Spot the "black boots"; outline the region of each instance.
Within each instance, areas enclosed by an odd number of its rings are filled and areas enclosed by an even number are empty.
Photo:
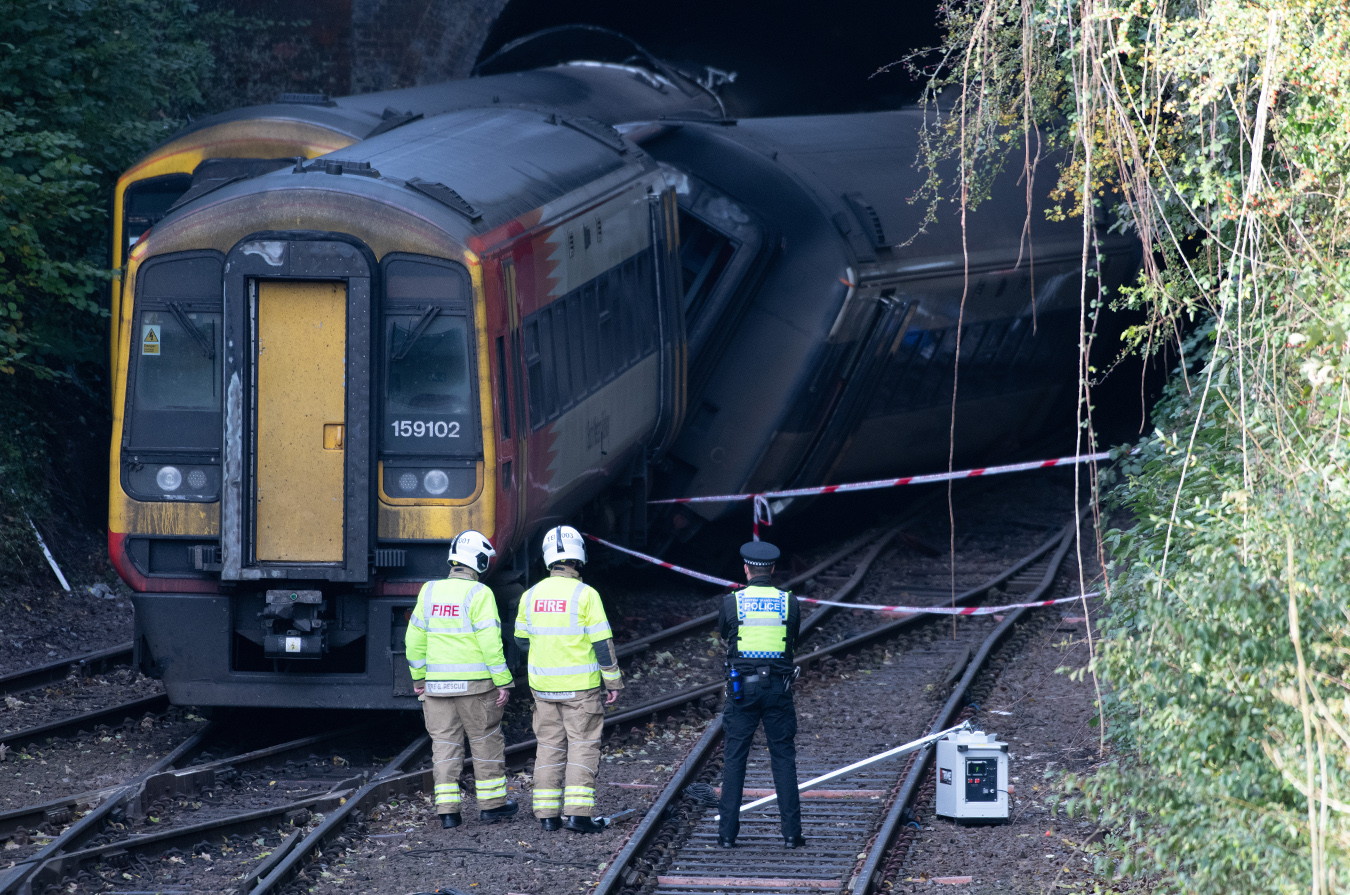
[[[567,816],[565,824],[565,828],[570,831],[582,833],[598,833],[602,831],[606,828],[606,824],[598,821],[590,817],[577,815]]]
[[[541,818],[541,825],[543,830],[550,832],[565,828],[570,831],[582,833],[598,833],[606,829],[607,824],[602,821],[598,821],[590,817],[575,815],[566,817],[565,821],[558,817]]]
[[[450,829],[458,827],[462,824],[462,814],[458,812],[440,814],[441,823],[442,829]]]
[[[515,801],[508,800],[504,805],[490,809],[485,809],[480,811],[480,822],[488,824],[495,823],[513,818],[516,814],[519,806]]]
[[[719,847],[723,849],[732,849],[737,847],[734,837],[728,837],[719,835],[718,842]]]
[[[805,837],[799,834],[791,837],[784,836],[784,846],[788,849],[795,849],[806,845]]]

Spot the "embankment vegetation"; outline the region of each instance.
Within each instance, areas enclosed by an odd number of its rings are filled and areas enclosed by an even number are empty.
[[[1143,314],[1130,334],[1135,350],[1150,354],[1167,345],[1180,360],[1152,417],[1154,428],[1098,480],[1107,530],[1100,531],[1109,595],[1096,635],[1092,667],[1102,693],[1103,764],[1092,776],[1065,779],[1067,805],[1094,814],[1112,834],[1100,855],[1104,886],[1195,893],[1344,891],[1350,880],[1350,353],[1350,8],[1341,0],[972,0],[945,8],[949,39],[940,53],[914,62],[937,65],[929,155],[961,158],[959,177],[933,186],[941,198],[975,203],[991,173],[1008,164],[1055,181],[1060,213],[1083,220],[1089,252],[1093,219],[1106,214],[1144,241],[1145,263],[1136,286],[1106,300]],[[1084,283],[1083,340],[1086,345],[1101,307],[1090,281]],[[1080,411],[1085,421],[1098,370],[1081,369]]]

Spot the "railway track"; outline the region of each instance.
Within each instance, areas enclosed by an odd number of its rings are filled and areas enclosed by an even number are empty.
[[[19,859],[0,879],[0,893],[35,893],[80,874],[85,866],[104,862],[119,868],[159,856],[230,851],[229,843],[258,837],[297,841],[309,825],[322,826],[321,814],[341,808],[345,800],[359,795],[373,782],[396,773],[429,751],[429,740],[420,734],[391,760],[370,763],[364,769],[345,759],[327,770],[324,756],[344,742],[378,740],[379,734],[364,726],[339,728],[209,760],[191,761],[222,737],[219,726],[207,726],[130,783],[0,814],[0,835],[46,825],[69,823],[84,805],[95,806],[50,841]],[[237,786],[238,796],[220,793],[251,774],[271,782],[260,786]],[[265,794],[279,782],[282,790],[257,807],[259,789]],[[249,870],[261,874],[271,865],[264,860]]]
[[[116,646],[62,659],[36,667],[0,675],[0,697],[28,691],[65,679],[73,674],[86,677],[117,667],[129,665],[132,661],[133,643],[127,642]]]
[[[173,886],[156,869],[155,858],[169,860],[214,842],[245,839],[262,843],[270,853],[251,862],[239,890],[259,895],[282,890],[321,849],[328,849],[353,819],[366,815],[391,798],[430,789],[430,771],[418,767],[426,746],[414,741],[392,762],[300,798],[208,820],[104,841],[98,838],[111,819],[140,810],[168,796],[191,798],[208,788],[216,776],[299,753],[338,735],[336,731],[176,770],[202,748],[203,732],[193,743],[186,743],[139,778],[122,785],[0,814],[0,838],[9,830],[42,821],[55,828],[77,814],[81,806],[98,803],[95,808],[0,880],[0,892],[39,892],[49,885],[68,882],[91,865],[136,866],[164,890]],[[903,534],[904,523],[862,536],[783,583],[790,588],[809,582],[824,596],[843,602],[857,592],[876,560]],[[809,667],[818,667],[892,638],[918,621],[915,617],[898,619],[860,632],[833,607],[820,607],[805,617],[803,638],[832,641],[798,660]],[[716,700],[723,686],[719,675],[715,680],[656,696],[606,718],[606,728],[620,727]],[[997,575],[958,596],[958,603],[976,599],[999,587],[1018,595],[1046,574],[1046,554],[1065,541],[1058,534]],[[695,633],[715,622],[715,615],[705,615],[621,646],[621,656],[637,657],[660,642]],[[508,759],[519,767],[533,754],[534,740],[524,738],[508,746]],[[887,801],[873,798],[880,785],[859,786],[873,810]],[[807,774],[837,757],[823,754],[815,765],[803,762],[802,773]],[[931,601],[947,603],[949,594],[932,588]],[[683,768],[671,782],[689,781]],[[714,718],[709,733],[720,730],[720,721]],[[640,828],[633,843],[649,836]],[[696,760],[683,767],[705,769]],[[656,804],[671,807],[664,795]],[[833,809],[845,811],[843,798]],[[756,786],[753,770],[747,786]]]
[[[643,819],[625,847],[610,865],[596,891],[619,892],[634,862],[662,831],[665,816],[673,810],[689,783],[708,770],[708,761],[720,739],[720,715],[716,718]],[[1072,527],[1067,527],[995,575],[955,597],[958,604],[966,604],[998,590],[1017,599],[1034,600],[1047,590],[1071,542]],[[842,637],[797,659],[803,667],[821,669],[822,678],[835,678],[828,665],[890,641],[933,616],[910,615]],[[606,728],[620,727],[717,697],[724,687],[719,679],[656,698],[606,718]],[[946,647],[934,666],[950,672],[955,661],[959,687],[947,702],[958,710],[970,680],[989,654],[978,638],[971,640],[977,628],[963,620],[966,639],[953,648]],[[824,820],[825,824],[849,823],[856,839],[863,828],[885,822],[873,815],[894,806],[892,801],[882,797],[885,787],[879,784],[855,787],[865,802],[868,815],[857,806],[844,806],[845,799],[837,799],[829,810],[855,814],[854,820]],[[332,841],[338,831],[335,823],[327,834],[291,851],[293,856],[265,882],[276,880],[278,886],[258,885],[250,895],[276,892],[288,876],[293,877],[316,849]],[[856,588],[887,544],[881,538],[849,547],[846,555],[866,551],[843,584]],[[412,772],[389,781],[392,791],[405,792],[418,786],[429,787],[429,772]],[[800,774],[842,765],[863,755],[822,755],[814,764],[802,763]],[[530,739],[507,746],[507,759],[518,765],[531,754],[536,742]],[[819,632],[836,613],[823,606],[804,621]],[[749,822],[742,829],[746,843],[759,836],[766,842],[781,842],[777,835],[752,834]],[[760,779],[750,776],[747,786],[763,788],[768,783],[767,768],[760,768]],[[765,854],[765,866],[781,866],[782,849]],[[1000,640],[1018,619],[1011,616],[998,626]],[[953,713],[945,705],[940,712],[930,712],[938,725]],[[951,593],[934,593],[936,603],[946,604]],[[368,813],[379,801],[372,798],[360,810]],[[746,850],[734,852],[737,861],[751,856]],[[707,893],[718,889],[696,886],[691,891]],[[774,881],[780,878],[759,876],[751,881]],[[729,877],[703,877],[699,879],[729,880]],[[732,891],[745,891],[749,888],[735,887]],[[894,779],[885,782],[894,789]],[[842,561],[837,553],[832,562]]]
[[[872,767],[830,790],[815,793],[802,801],[803,830],[808,846],[790,852],[782,849],[776,806],[744,814],[737,850],[718,849],[715,810],[707,803],[717,791],[699,778],[714,779],[722,734],[721,717],[715,718],[596,885],[594,895],[636,892],[664,895],[706,895],[713,892],[844,892],[866,895],[880,884],[882,866],[914,798],[931,753],[931,746],[912,756],[905,767]],[[963,709],[970,686],[996,648],[1020,620],[1026,610],[1014,610],[1000,622],[966,619],[953,640],[907,653],[905,663],[880,663],[855,685],[878,688],[868,701],[877,716],[904,718],[885,743],[859,743],[859,718],[804,727],[799,735],[798,775],[807,778],[861,759],[886,748],[951,726]],[[1036,601],[1051,588],[1075,533],[1072,525],[995,581],[962,593],[957,602],[971,602],[1001,584],[1037,579],[1030,591],[1016,594],[1020,601]],[[797,658],[803,668],[893,638],[923,617],[911,615]],[[764,795],[773,788],[763,751],[747,768],[746,798]],[[925,701],[914,696],[938,680],[955,685],[936,711],[919,713]],[[806,686],[798,704],[829,711],[830,693]],[[1036,563],[1049,547],[1057,548],[1047,562]]]

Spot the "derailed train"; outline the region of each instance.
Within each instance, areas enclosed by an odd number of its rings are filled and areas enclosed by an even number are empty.
[[[401,642],[420,582],[443,573],[446,540],[467,527],[490,534],[502,558],[499,581],[524,571],[525,546],[542,527],[578,517],[640,543],[646,533],[648,497],[750,490],[920,469],[946,459],[954,349],[963,293],[957,448],[974,456],[1034,425],[1074,381],[1083,234],[1033,212],[1027,242],[1025,189],[1011,183],[969,219],[965,257],[958,224],[943,218],[914,240],[918,113],[892,112],[796,119],[727,120],[715,97],[666,67],[582,63],[319,105],[290,103],[203,120],[131,170],[119,184],[114,253],[129,253],[114,299],[114,432],[111,461],[109,553],[135,593],[137,658],[179,704],[415,708]],[[1118,283],[1137,264],[1137,244],[1101,235],[1096,249],[1106,285]],[[713,506],[662,517],[668,531],[688,533],[721,511]]]

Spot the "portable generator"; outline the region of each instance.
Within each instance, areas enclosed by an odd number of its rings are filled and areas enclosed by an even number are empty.
[[[998,741],[997,735],[981,731],[961,730],[952,733],[937,742],[936,814],[963,822],[1003,822],[1009,818],[1008,784],[1009,780],[1009,744]]]

